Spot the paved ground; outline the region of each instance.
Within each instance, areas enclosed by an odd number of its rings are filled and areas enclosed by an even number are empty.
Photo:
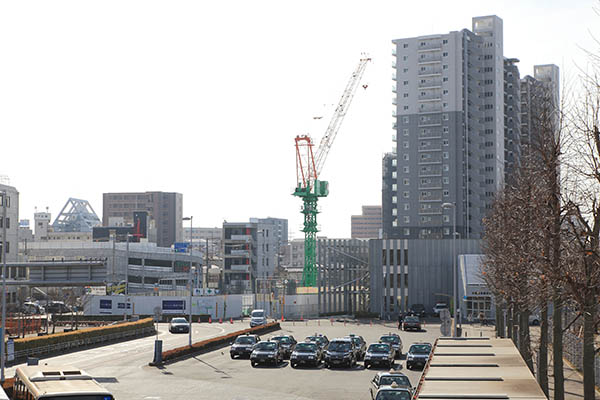
[[[216,351],[158,368],[147,366],[152,357],[154,337],[132,341],[51,358],[42,361],[55,364],[68,364],[80,367],[99,379],[119,399],[184,400],[204,398],[245,400],[256,399],[266,400],[275,399],[370,399],[369,390],[370,381],[377,370],[365,370],[361,363],[353,369],[328,370],[323,368],[313,369],[292,369],[287,361],[278,367],[266,367],[252,368],[248,359],[231,360],[227,348]],[[303,322],[286,322],[282,324],[282,332],[294,335],[298,341],[315,332],[323,333],[331,339],[353,333],[363,336],[367,342],[377,341],[380,336],[390,331],[398,332],[394,325],[372,324],[357,324],[334,322],[333,327],[328,320]],[[247,327],[248,322],[232,324],[194,325],[194,335],[198,340]],[[427,325],[424,332],[399,332],[404,344],[404,354],[411,342],[422,341],[433,342],[439,334],[439,325]],[[161,326],[160,338],[164,340],[166,349],[187,344],[187,335],[173,335],[166,332],[166,324]],[[397,362],[396,367],[403,370],[416,386],[421,371],[406,371],[403,358]],[[15,370],[11,367],[6,376],[12,376]]]

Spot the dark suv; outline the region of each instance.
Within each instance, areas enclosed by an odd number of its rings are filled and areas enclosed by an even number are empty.
[[[349,338],[343,338],[341,339],[335,339],[330,342],[324,357],[326,367],[329,368],[333,366],[346,366],[351,367],[355,366],[357,361],[356,356],[356,350],[353,341]]]

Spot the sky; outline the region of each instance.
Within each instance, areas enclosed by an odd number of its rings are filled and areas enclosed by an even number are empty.
[[[33,212],[48,207],[54,220],[70,196],[88,200],[101,219],[103,192],[169,191],[183,193],[183,216],[193,215],[195,226],[214,227],[229,222],[268,217],[288,218],[291,238],[302,238],[301,201],[291,195],[296,184],[294,136],[308,134],[318,143],[362,53],[368,53],[373,59],[362,78],[368,89],[359,88],[330,152],[320,178],[329,182],[330,196],[320,199],[319,223],[322,236],[350,237],[350,215],[360,214],[362,205],[381,205],[382,154],[392,150],[392,39],[471,29],[471,17],[496,14],[504,20],[504,56],[520,58],[520,75],[533,74],[533,64],[559,64],[563,80],[573,81],[586,62],[585,50],[599,50],[593,36],[600,37],[598,0],[392,1],[313,0],[293,1],[185,1],[119,0],[27,1],[1,1],[0,7],[0,171],[20,193],[20,218],[33,220]]]

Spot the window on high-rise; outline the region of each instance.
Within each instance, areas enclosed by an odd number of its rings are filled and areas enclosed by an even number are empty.
[[[443,196],[446,197],[450,196],[449,195],[449,190],[444,190],[443,192]]]

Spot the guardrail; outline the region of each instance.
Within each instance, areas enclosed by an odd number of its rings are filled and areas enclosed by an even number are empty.
[[[148,336],[155,333],[154,326],[151,326],[138,329],[113,333],[106,335],[80,339],[78,339],[66,342],[15,351],[15,361],[27,358],[25,357],[46,355],[62,351],[74,349],[81,347],[103,343],[117,341],[129,338]]]

